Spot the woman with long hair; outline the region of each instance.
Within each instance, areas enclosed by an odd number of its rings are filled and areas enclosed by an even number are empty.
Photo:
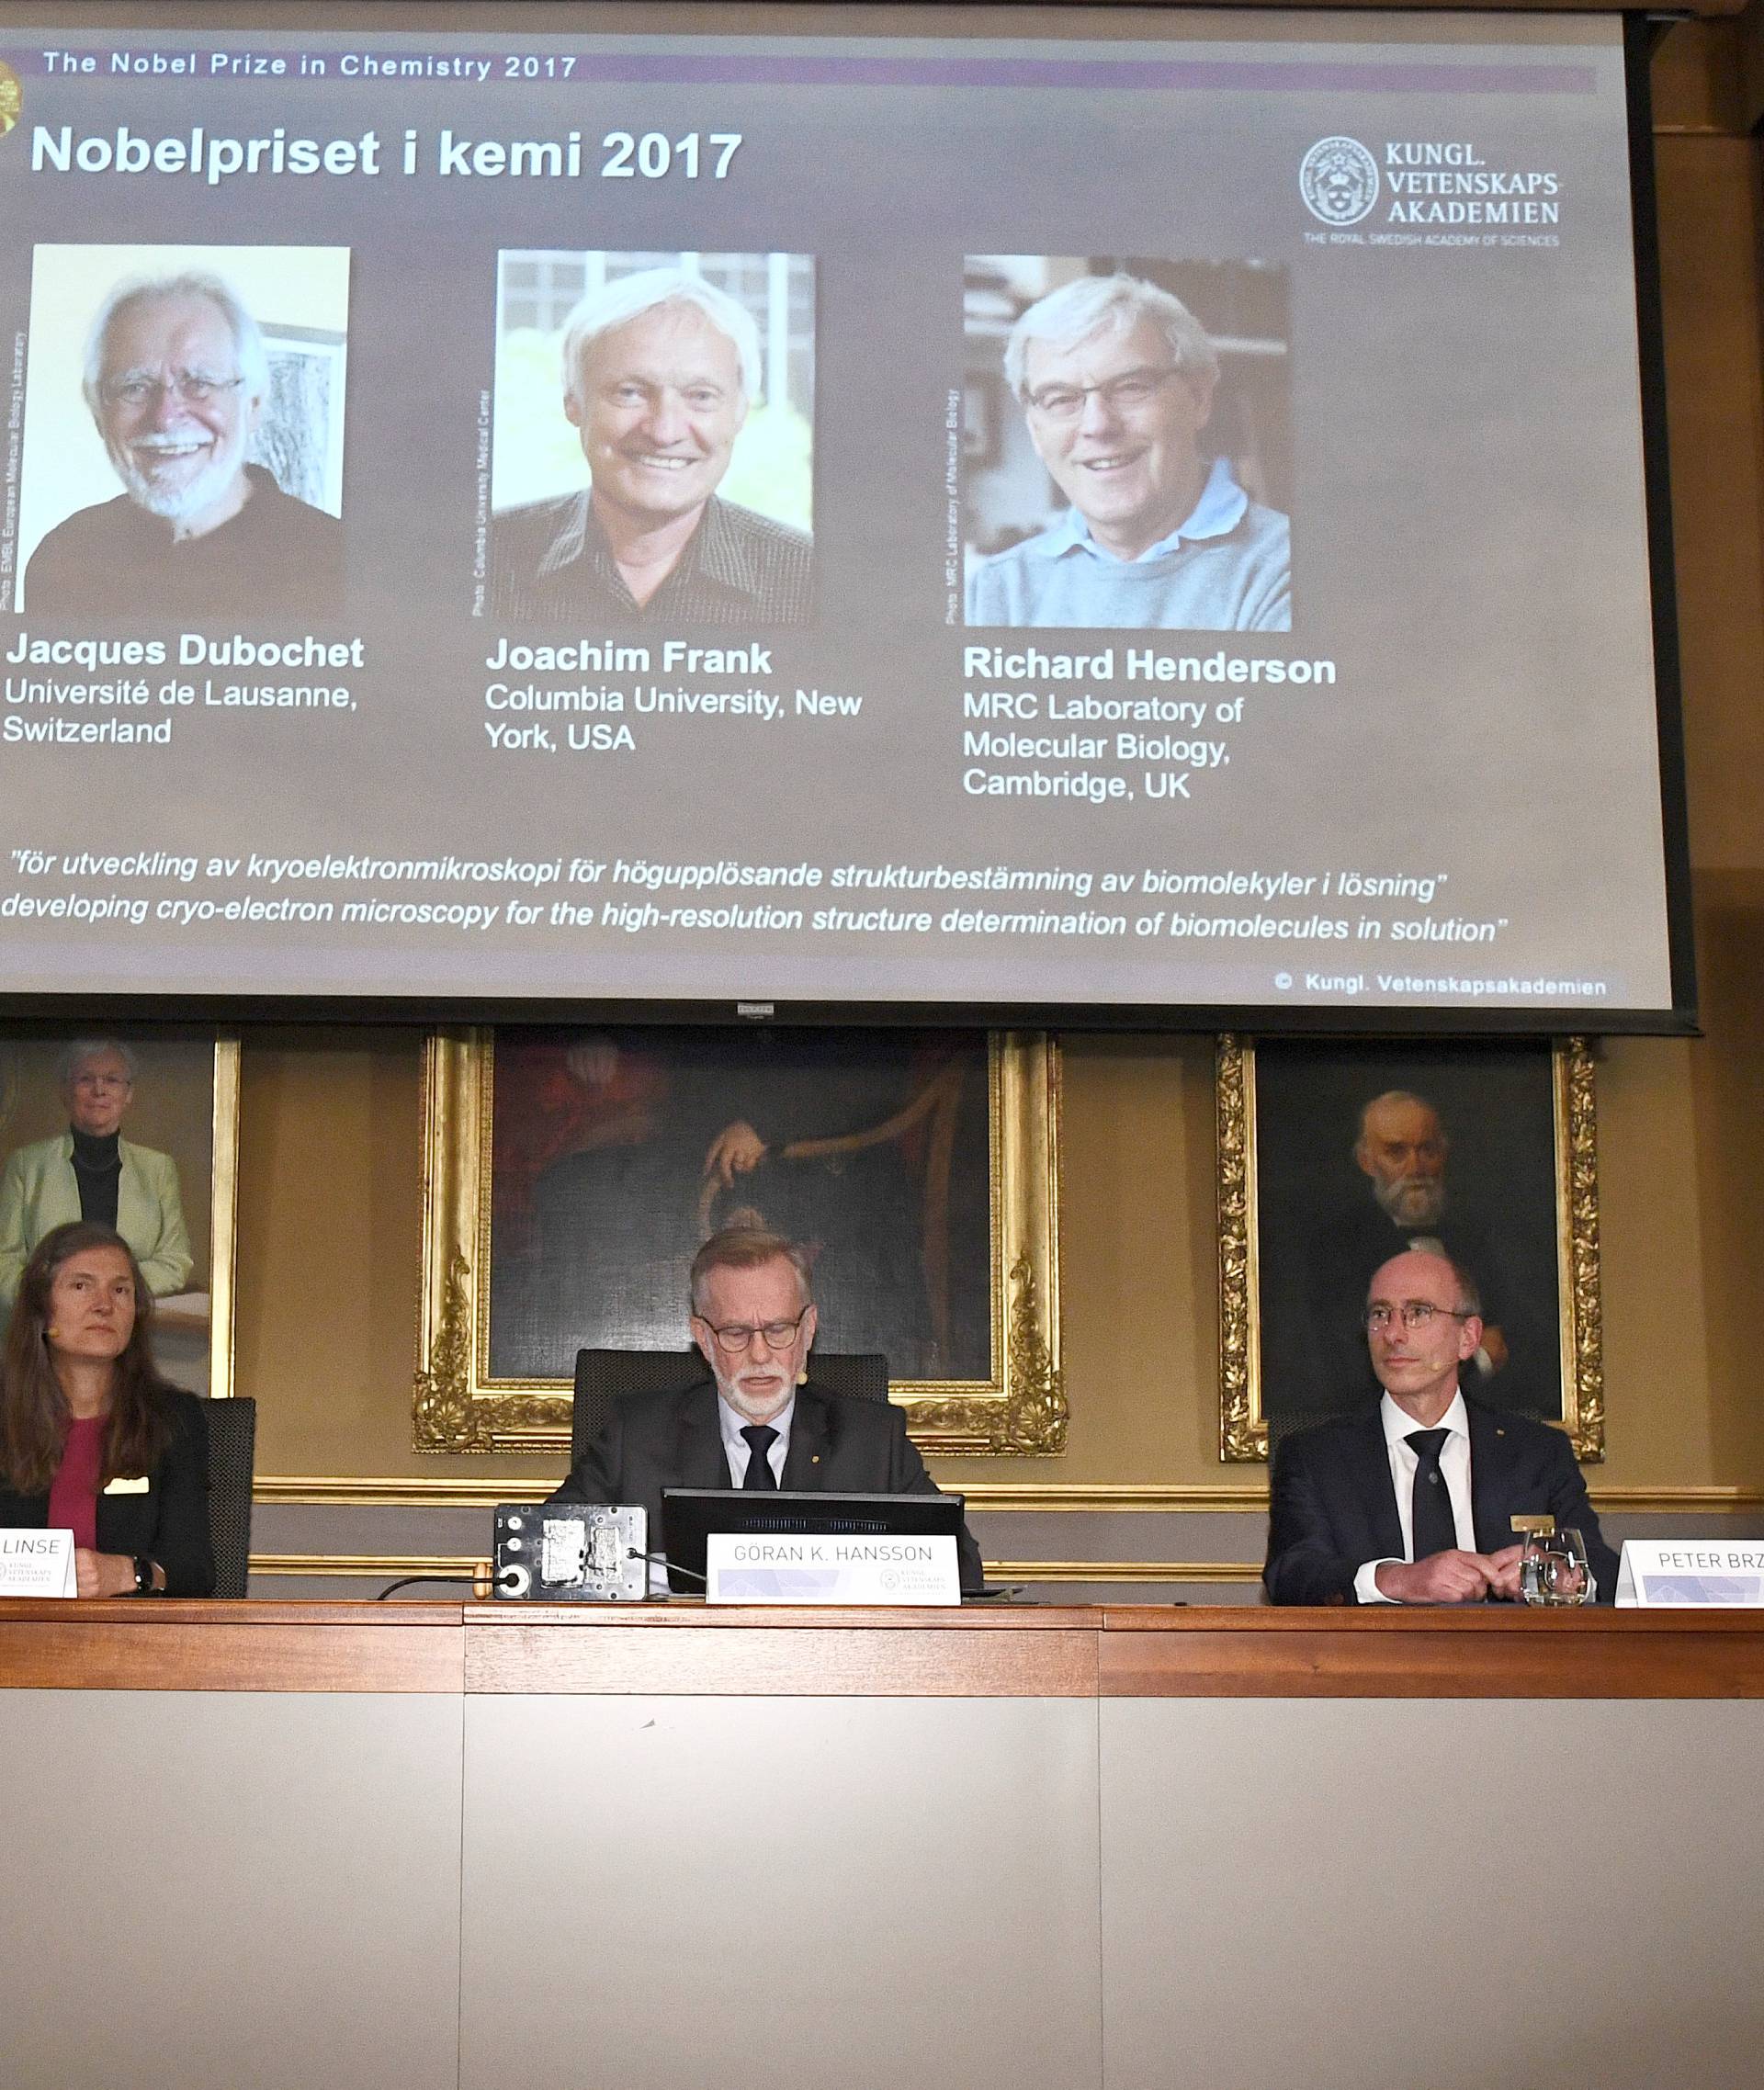
[[[162,1379],[153,1362],[149,1338],[153,1296],[131,1251],[111,1227],[80,1220],[56,1226],[39,1243],[23,1270],[0,1363],[0,1527],[72,1529],[80,1597],[149,1595],[207,1596],[214,1583],[208,1503],[208,1429],[201,1401]]]

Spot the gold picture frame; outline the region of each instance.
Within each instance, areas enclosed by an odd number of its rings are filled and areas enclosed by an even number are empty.
[[[209,1398],[230,1398],[234,1393],[235,1286],[242,1046],[236,1034],[218,1034],[213,1047],[212,1169],[210,1185],[209,1361]]]
[[[994,1033],[988,1039],[990,1375],[983,1379],[897,1380],[890,1390],[922,1451],[944,1454],[1057,1454],[1065,1449],[1069,1418],[1061,1362],[1057,1231],[1060,1066],[1057,1045],[1044,1034]],[[434,1033],[426,1043],[424,1084],[423,1276],[413,1409],[414,1449],[426,1453],[560,1452],[570,1444],[572,1391],[566,1378],[492,1377],[490,1334],[495,1032],[483,1028]],[[683,1301],[679,1341],[686,1340]]]
[[[177,1383],[219,1400],[232,1395],[241,1047],[236,1034],[224,1032],[145,1034],[100,1021],[10,1032],[0,1039],[0,1158],[66,1131],[67,1114],[55,1068],[62,1053],[77,1041],[120,1044],[138,1064],[135,1081],[121,1132],[157,1164],[169,1167],[192,1259],[176,1293],[155,1303],[155,1350],[162,1368]],[[24,1250],[35,1247],[31,1205],[22,1213]]]
[[[1497,1041],[1448,1047],[1424,1045],[1314,1045],[1317,1056],[1364,1050],[1380,1088],[1410,1087],[1386,1078],[1391,1065],[1447,1050],[1521,1069],[1522,1056],[1535,1056],[1539,1080],[1547,1082],[1547,1117],[1553,1132],[1548,1166],[1554,1205],[1555,1337],[1560,1394],[1560,1421],[1582,1463],[1596,1463],[1605,1456],[1605,1423],[1593,1056],[1585,1037],[1548,1042]],[[1222,1463],[1265,1462],[1269,1455],[1270,1422],[1262,1367],[1264,1240],[1258,1123],[1258,1055],[1255,1042],[1227,1033],[1218,1040],[1216,1065],[1220,1373],[1219,1443]]]

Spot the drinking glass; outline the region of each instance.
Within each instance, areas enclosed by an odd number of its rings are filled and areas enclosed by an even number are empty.
[[[1547,1532],[1530,1532],[1524,1536],[1521,1565],[1521,1595],[1527,1604],[1548,1607],[1580,1605],[1591,1599],[1592,1587],[1582,1532],[1568,1526]]]

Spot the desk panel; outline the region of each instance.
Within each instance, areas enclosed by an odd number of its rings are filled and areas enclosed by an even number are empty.
[[[0,1690],[0,1758],[8,1768],[6,1893],[0,1899],[0,2079],[20,2090],[114,2090],[150,2082],[187,2090],[456,2090],[460,1706],[458,1696]]]
[[[468,1693],[524,1692],[936,1697],[1095,1697],[1100,1613],[1088,1610],[893,1610],[710,1608],[688,1604],[662,1607],[481,1607],[467,1613],[465,1675]]]
[[[1101,1706],[1102,1919],[1109,2090],[1168,2090],[1176,2082],[1227,2090],[1469,2090],[1573,2084],[1610,2090],[1757,2090],[1764,2065],[1764,1968],[1753,1908],[1764,1862],[1764,1815],[1755,1798],[1764,1714],[1756,1704],[1142,1701]]]
[[[61,1689],[452,1693],[463,1688],[460,1605],[292,1604],[133,1599],[99,1602],[0,1599],[0,1687]]]
[[[1105,1609],[1099,1651],[1099,1689],[1104,1699],[1146,1697],[1433,1699],[1619,1698],[1636,1699],[1764,1698],[1764,1621],[1758,1614],[1623,1611],[1603,1608],[1553,1612],[1506,1607],[1457,1609],[1382,1607],[1361,1609]]]
[[[842,2090],[1096,2090],[1102,2082],[1094,1700],[495,1696],[468,1700],[460,2090],[559,2080],[650,2090],[769,2090],[840,2084]],[[586,2073],[559,2057],[593,2055]]]
[[[578,2078],[625,2090],[851,2085],[854,2090],[1470,2090],[1572,2080],[1607,2090],[1754,2090],[1764,2044],[1764,1980],[1747,1896],[1764,1870],[1764,1814],[1751,1796],[1764,1731],[1764,1622],[1736,1616],[1025,1610],[942,1613],[136,1603],[0,1604],[0,1746],[16,1791],[0,1962],[0,2078],[28,2090],[116,2090],[153,2064],[187,2090],[473,2090]]]

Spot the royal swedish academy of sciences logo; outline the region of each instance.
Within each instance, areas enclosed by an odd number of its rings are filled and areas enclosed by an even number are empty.
[[[1357,141],[1343,135],[1320,140],[1306,153],[1299,170],[1299,187],[1306,205],[1317,219],[1335,228],[1356,224],[1371,211],[1379,195],[1380,178],[1374,156]]]

